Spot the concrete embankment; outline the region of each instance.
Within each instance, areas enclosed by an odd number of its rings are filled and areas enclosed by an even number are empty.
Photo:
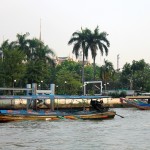
[[[90,107],[90,99],[86,100],[88,99],[60,99],[62,100],[58,99],[55,99],[55,108],[66,108],[73,107],[71,108],[82,107]],[[0,100],[0,109],[25,109],[27,106],[26,107],[27,101],[26,99],[3,99],[5,100]],[[104,105],[108,105],[110,107],[122,107],[122,103],[121,103],[119,98],[103,98]],[[40,108],[44,108],[42,109],[46,108],[44,109],[50,108],[50,99],[46,99],[44,100],[38,100],[37,103],[37,107]],[[31,101],[31,107],[33,103]]]

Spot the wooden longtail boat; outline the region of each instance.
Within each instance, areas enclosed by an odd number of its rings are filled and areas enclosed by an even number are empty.
[[[78,120],[76,119],[91,120],[95,120],[110,119],[115,117],[116,112],[112,111],[103,112],[91,111],[83,111],[71,113],[61,112],[58,111],[54,112],[46,112],[42,111],[37,112],[37,111],[16,110],[0,110],[0,123],[15,121],[19,121],[34,120],[42,120],[51,121],[65,119]]]
[[[150,110],[150,97],[148,96],[149,97],[145,96],[137,96],[135,97],[131,97],[121,98],[121,100],[122,100],[129,105],[137,108],[141,110]]]
[[[9,98],[21,99],[23,98],[30,99],[34,100],[36,102],[37,99],[45,99],[50,98],[51,102],[50,103],[50,110],[46,111],[42,110],[35,110],[28,108],[25,110],[0,110],[0,120],[1,124],[3,122],[20,121],[27,120],[45,120],[49,121],[65,119],[71,119],[75,120],[79,119],[88,120],[95,120],[110,119],[115,117],[116,113],[115,111],[111,111],[107,110],[110,108],[106,107],[103,107],[101,103],[97,99],[108,98],[107,96],[71,96],[53,95],[34,95],[32,96],[0,96],[1,99],[11,99]],[[54,110],[54,103],[55,99],[88,99],[86,100],[91,99],[91,104],[93,108],[92,110],[85,110],[83,107],[83,111],[72,110],[66,111],[62,111]]]

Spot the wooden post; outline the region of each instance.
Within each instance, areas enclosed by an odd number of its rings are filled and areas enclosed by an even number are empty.
[[[32,83],[32,95],[36,95],[37,93],[37,83]],[[37,100],[35,98],[33,101],[33,109],[37,110]]]
[[[54,97],[55,91],[55,84],[50,84],[51,95],[50,98],[50,107],[51,111],[54,111],[54,105],[55,101]]]
[[[31,100],[29,99],[27,99],[26,108],[27,111],[29,108],[29,107]],[[32,91],[28,90],[27,89],[26,94],[27,96],[31,95],[29,93]],[[31,90],[31,84],[27,84],[26,87],[26,88],[30,88]]]

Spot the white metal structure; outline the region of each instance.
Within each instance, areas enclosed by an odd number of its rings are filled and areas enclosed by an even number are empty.
[[[100,85],[100,87],[98,87],[95,85],[99,90],[101,92],[98,94],[94,94],[97,95],[102,95],[102,81],[85,81],[83,87],[84,85],[84,95],[88,95],[86,93],[86,85],[89,84],[99,83]]]

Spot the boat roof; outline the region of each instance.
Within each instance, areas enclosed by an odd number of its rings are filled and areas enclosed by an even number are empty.
[[[26,96],[28,95],[22,96],[24,95],[18,96],[20,95],[14,96],[13,95],[7,96],[0,96],[0,99],[96,99],[107,98],[111,98],[108,96],[96,95],[90,96],[80,95],[82,96],[76,95],[56,95],[50,94],[48,95],[36,95]]]

